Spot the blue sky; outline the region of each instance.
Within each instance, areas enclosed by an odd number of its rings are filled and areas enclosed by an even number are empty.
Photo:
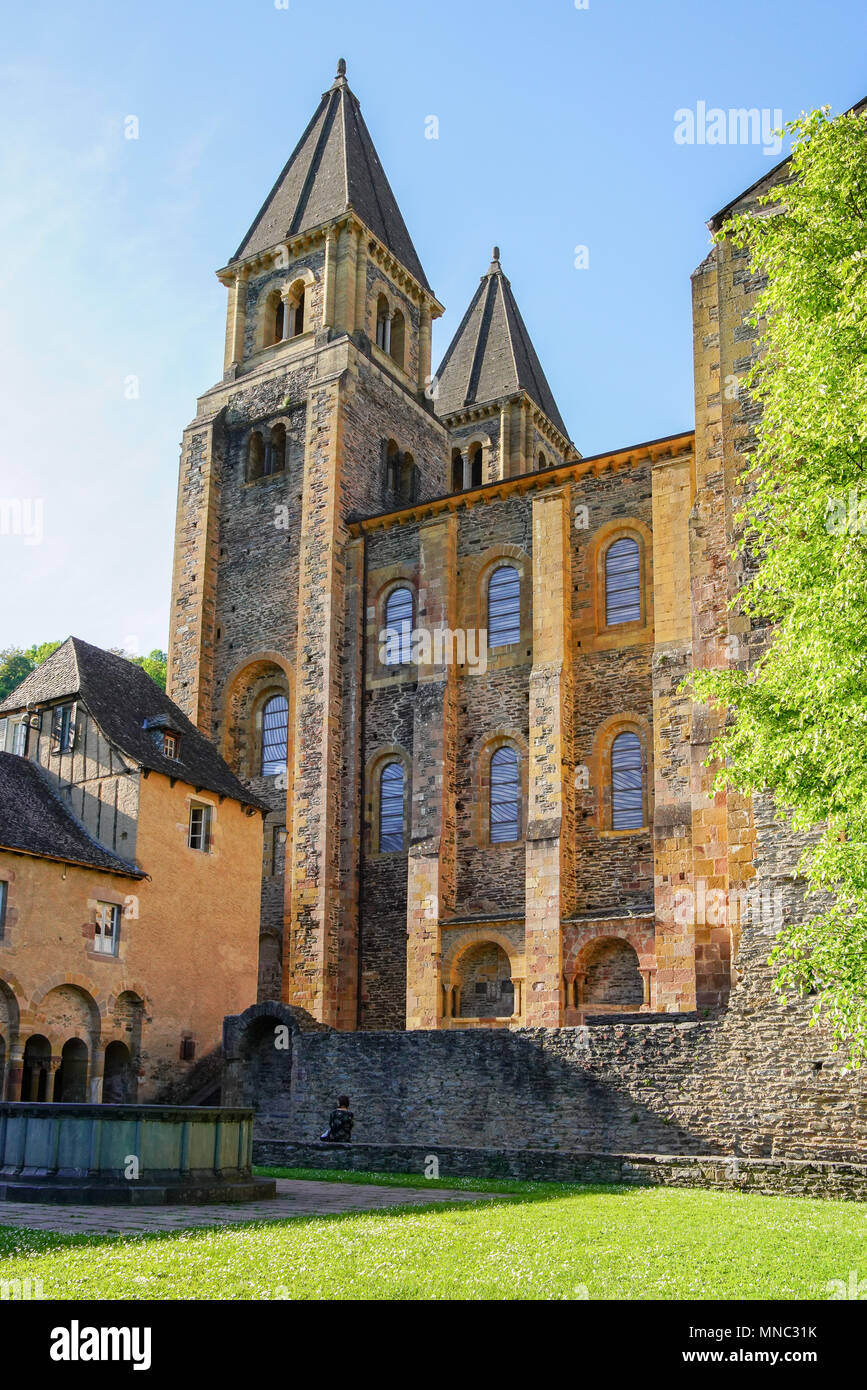
[[[584,454],[615,448],[692,427],[690,273],[708,251],[707,218],[777,161],[756,144],[676,144],[674,112],[698,106],[779,109],[785,120],[822,103],[842,111],[867,93],[864,0],[730,0],[722,7],[685,0],[592,0],[580,10],[573,0],[446,0],[418,7],[392,0],[191,0],[131,5],[45,2],[6,9],[0,72],[0,366],[3,380],[0,497],[22,505],[20,532],[10,511],[0,541],[0,647],[76,635],[97,643],[144,651],[166,644],[179,439],[200,394],[221,376],[226,293],[212,274],[231,257],[344,55],[349,76],[430,281],[447,312],[435,327],[434,359],[439,362],[496,244],[572,437]],[[124,139],[125,118],[138,117],[139,139]],[[588,268],[575,269],[575,246],[588,247]],[[430,115],[438,117],[439,139],[424,138]]]

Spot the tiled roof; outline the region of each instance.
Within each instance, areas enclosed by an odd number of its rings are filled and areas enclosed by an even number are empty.
[[[438,391],[435,409],[440,416],[449,415],[469,405],[491,403],[524,390],[565,438],[569,436],[514,298],[509,281],[501,270],[499,249],[495,247],[491,266],[481,282],[437,372]]]
[[[342,215],[350,206],[370,230],[426,290],[430,287],[362,116],[359,103],[347,84],[343,59],[332,87],[323,94],[317,110],[232,260],[245,258]]]
[[[135,878],[147,877],[135,865],[112,853],[92,838],[66,805],[41,769],[27,758],[0,752],[0,847],[38,856],[105,870]]]
[[[265,804],[243,785],[205,737],[141,667],[124,658],[71,636],[0,704],[0,715],[67,697],[80,698],[107,738],[134,762],[165,775],[260,808]],[[180,734],[179,757],[164,757],[150,730],[167,725]]]

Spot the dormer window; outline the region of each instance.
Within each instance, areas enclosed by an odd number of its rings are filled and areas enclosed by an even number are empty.
[[[55,707],[52,711],[51,720],[51,751],[57,753],[69,752],[73,747],[75,728],[73,717],[75,707],[71,704],[64,704]]]
[[[144,726],[149,733],[159,751],[167,758],[174,760],[179,758],[181,737],[180,733],[169,726],[168,716],[162,715],[146,719]]]

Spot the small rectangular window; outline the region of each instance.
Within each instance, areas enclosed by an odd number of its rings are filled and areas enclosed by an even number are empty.
[[[210,848],[211,807],[195,803],[190,810],[188,845],[192,849],[208,853]]]
[[[0,721],[0,752],[6,751],[6,743],[8,723],[8,719],[3,717]]]
[[[4,935],[7,910],[8,890],[8,882],[0,879],[0,940]]]
[[[181,1039],[180,1056],[180,1060],[185,1061],[193,1061],[195,1058],[196,1048],[196,1044],[194,1039],[190,1037],[185,1037]]]
[[[97,913],[94,933],[93,948],[97,953],[117,956],[121,910],[120,905],[100,902],[97,905]]]
[[[13,745],[12,750],[14,754],[21,756],[26,756],[27,751],[28,733],[28,729],[26,724],[23,720],[13,725]]]
[[[73,704],[65,704],[55,707],[52,711],[51,736],[52,752],[66,752],[72,749],[74,738]]]
[[[165,731],[163,738],[163,753],[168,758],[174,759],[178,757],[179,741],[177,735],[169,731]]]
[[[285,851],[287,834],[285,826],[279,825],[273,827],[272,857],[271,872],[273,876],[283,875],[285,871]]]

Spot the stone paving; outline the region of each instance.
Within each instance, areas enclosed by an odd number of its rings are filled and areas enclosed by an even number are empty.
[[[305,1180],[276,1179],[277,1195],[275,1199],[235,1204],[138,1206],[134,1207],[86,1206],[60,1206],[49,1204],[0,1202],[0,1224],[63,1233],[152,1233],[204,1226],[227,1225],[253,1221],[278,1221],[298,1216],[374,1210],[400,1205],[419,1205],[438,1202],[490,1200],[495,1194],[445,1189],[426,1189]]]

